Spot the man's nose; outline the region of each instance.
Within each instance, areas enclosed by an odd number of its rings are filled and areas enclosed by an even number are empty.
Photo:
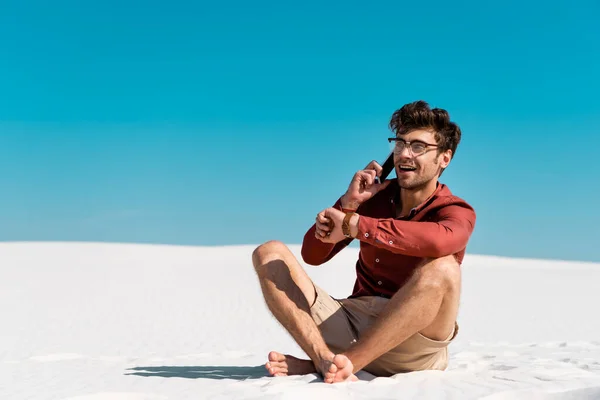
[[[398,154],[400,158],[411,158],[412,156],[409,145],[404,145],[402,148],[402,149]]]
[[[395,164],[400,164],[404,163],[411,162],[412,157],[409,153],[405,153],[404,151],[400,153],[396,153],[394,159]]]

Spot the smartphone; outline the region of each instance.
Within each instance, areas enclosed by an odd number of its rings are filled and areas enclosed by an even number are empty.
[[[388,156],[382,166],[382,171],[380,176],[376,178],[377,183],[380,183],[385,181],[385,180],[394,168],[393,151],[388,155]]]

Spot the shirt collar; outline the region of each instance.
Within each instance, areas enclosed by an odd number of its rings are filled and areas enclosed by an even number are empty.
[[[432,194],[424,201],[412,209],[409,214],[409,218],[413,216],[419,212],[430,203],[434,198],[438,196],[441,191],[445,188],[445,185],[438,181],[436,184],[436,188]],[[394,179],[392,183],[388,186],[392,189],[390,189],[389,198],[391,203],[400,202],[400,194],[401,188],[400,188],[396,179]]]

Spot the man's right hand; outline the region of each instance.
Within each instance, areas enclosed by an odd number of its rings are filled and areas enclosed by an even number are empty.
[[[389,179],[383,183],[375,183],[375,177],[381,176],[382,167],[375,161],[371,161],[366,167],[365,169],[356,172],[349,186],[347,192],[341,197],[341,204],[344,209],[350,209],[355,210],[364,202],[368,200],[380,191],[387,187],[391,181]]]

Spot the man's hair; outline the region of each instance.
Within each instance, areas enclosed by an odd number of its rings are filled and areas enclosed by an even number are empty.
[[[439,154],[449,149],[452,150],[452,157],[455,155],[457,147],[461,139],[461,131],[459,126],[450,120],[450,116],[446,110],[439,108],[433,108],[432,110],[427,102],[421,100],[406,104],[401,108],[393,113],[388,127],[397,135],[402,135],[414,130],[419,129],[432,130],[439,146],[438,153]]]

